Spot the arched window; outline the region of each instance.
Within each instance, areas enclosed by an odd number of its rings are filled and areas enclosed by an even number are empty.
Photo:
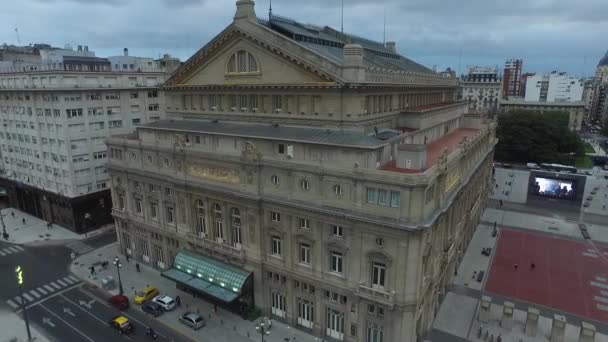
[[[215,236],[217,242],[222,243],[223,243],[223,237],[224,239],[223,230],[223,224],[222,219],[221,206],[220,205],[216,203],[213,207],[214,214]]]
[[[254,56],[250,53],[244,50],[240,50],[232,54],[228,62],[227,71],[229,73],[238,73],[259,72],[259,67],[257,61]]]
[[[199,237],[203,237],[203,238],[207,236],[207,232],[206,221],[205,210],[203,201],[199,199],[200,200],[196,200],[196,218],[197,234]]]
[[[242,240],[241,221],[240,210],[237,208],[232,208],[231,210],[232,226],[232,246],[236,248],[241,248]]]

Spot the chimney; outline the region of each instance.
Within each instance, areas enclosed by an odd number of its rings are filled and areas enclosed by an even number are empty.
[[[125,57],[128,56],[128,48],[124,48],[123,51],[123,53]]]
[[[77,51],[81,52],[82,50],[82,45],[78,45],[77,47]]]
[[[235,21],[247,20],[254,21],[258,21],[255,12],[255,2],[252,0],[237,0],[236,5],[237,9],[234,18]]]
[[[361,82],[365,80],[365,70],[363,66],[363,55],[364,51],[362,46],[358,44],[346,44],[343,48],[343,70],[342,68],[343,77],[350,81],[357,82]]]
[[[392,41],[388,41],[387,40],[385,48],[394,53],[398,52],[396,50],[396,42]]]
[[[88,46],[84,46],[84,51],[87,52],[89,51]]]

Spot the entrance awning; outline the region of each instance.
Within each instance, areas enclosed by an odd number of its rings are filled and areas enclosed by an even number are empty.
[[[174,261],[174,268],[168,270],[162,273],[162,276],[207,294],[228,303],[234,301],[242,294],[244,286],[251,275],[250,273],[205,256],[184,250],[177,254]]]

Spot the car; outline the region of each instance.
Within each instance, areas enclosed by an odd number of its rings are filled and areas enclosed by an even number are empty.
[[[119,310],[124,310],[128,308],[129,306],[129,302],[128,297],[125,296],[121,294],[120,294],[113,296],[108,299],[108,303],[114,307]]]
[[[198,314],[193,312],[187,312],[185,313],[179,317],[179,321],[184,324],[195,330],[197,330],[203,327],[206,323],[204,319]]]
[[[163,307],[158,303],[154,301],[148,301],[142,305],[142,311],[156,317],[160,316],[164,311]]]
[[[116,316],[109,321],[109,325],[113,328],[117,330],[122,334],[129,334],[133,332],[134,331],[134,327],[127,317],[119,315],[120,316]]]
[[[135,297],[134,298],[134,303],[140,305],[147,301],[148,301],[155,297],[159,294],[159,290],[157,288],[153,287],[148,287],[144,289],[137,292]]]
[[[154,302],[158,304],[166,311],[170,311],[176,308],[177,304],[175,300],[172,298],[166,295],[159,295],[153,299]]]

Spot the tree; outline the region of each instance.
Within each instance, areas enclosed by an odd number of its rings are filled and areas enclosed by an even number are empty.
[[[499,115],[497,133],[499,142],[496,148],[496,159],[501,161],[526,163],[527,162],[573,164],[575,157],[584,155],[584,145],[580,138],[568,129],[569,116],[568,112],[546,112],[542,113],[521,110]]]

